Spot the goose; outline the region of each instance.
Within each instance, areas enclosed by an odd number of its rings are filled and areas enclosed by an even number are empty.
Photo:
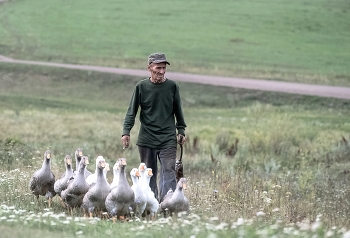
[[[63,201],[68,209],[68,210],[72,210],[73,208],[80,207],[82,203],[84,195],[88,192],[90,186],[86,183],[84,174],[88,159],[87,155],[82,157],[79,164],[79,168],[78,172],[74,178],[70,180],[66,189],[61,192],[61,197]]]
[[[74,155],[75,155],[76,169],[74,172],[74,174],[77,174],[79,170],[79,166],[81,159],[83,155],[83,152],[81,148],[77,148]]]
[[[104,160],[103,156],[98,156],[96,159],[96,165],[95,172],[86,177],[86,182],[90,185],[94,183],[96,183],[97,176],[98,172],[98,167],[99,161],[102,161],[102,159],[105,163],[105,158]]]
[[[106,163],[105,160],[100,160],[98,163],[98,168],[96,182],[93,186],[90,187],[88,191],[85,195],[83,199],[83,202],[82,207],[84,210],[84,216],[88,215],[91,217],[93,216],[93,212],[97,212],[98,211],[102,212],[106,211],[105,200],[111,189],[104,175],[104,168],[106,167]]]
[[[109,170],[110,172],[110,167],[108,163],[105,163],[105,168],[103,170],[103,175],[107,182],[108,182],[107,178],[107,174]],[[90,183],[90,187],[93,187],[91,186],[95,185],[96,181],[96,179],[91,185]]]
[[[77,174],[78,173],[79,165],[81,159],[83,155],[83,152],[81,148],[78,148],[75,152],[76,167],[76,171],[73,173]],[[87,165],[89,165],[89,161],[87,156],[85,171],[84,172],[85,180],[89,175],[93,174],[88,170],[87,169]]]
[[[186,186],[187,182],[185,178],[181,178],[177,184],[175,191],[170,190],[164,197],[163,201],[160,203],[160,207],[164,213],[168,210],[171,217],[173,213],[184,212],[182,211],[187,212],[189,211],[189,203],[187,198],[184,193],[184,189],[186,189]]]
[[[119,161],[117,160],[113,167],[113,179],[111,184],[110,185],[111,189],[112,188],[118,185],[119,181],[119,176],[120,172]]]
[[[66,155],[64,159],[65,167],[66,169],[64,173],[61,178],[58,179],[54,184],[54,189],[58,196],[61,198],[61,191],[65,190],[68,186],[68,183],[69,181],[74,175],[72,167],[72,159],[70,155]]]
[[[140,174],[140,178],[138,179],[140,179],[141,187],[147,187],[147,179],[145,177],[145,172],[147,168],[146,164],[142,162],[141,164],[140,162],[138,169]]]
[[[147,198],[147,202],[146,206],[145,211],[150,214],[151,218],[153,219],[155,218],[155,214],[158,212],[159,208],[159,203],[157,199],[155,197],[154,193],[151,189],[149,185],[150,179],[153,175],[152,169],[150,168],[146,168],[144,176],[145,181],[145,185],[143,188],[144,193],[145,193]]]
[[[113,221],[115,220],[115,216],[121,220],[125,220],[125,215],[129,215],[129,209],[134,202],[135,198],[134,192],[131,188],[126,178],[125,169],[127,164],[125,158],[118,158],[120,170],[119,181],[118,185],[111,190],[107,197],[105,202],[106,208]]]
[[[131,187],[131,188],[134,192],[135,197],[133,206],[132,207],[132,208],[135,213],[135,215],[141,217],[146,207],[147,203],[147,197],[145,193],[144,192],[139,179],[140,175],[139,171],[137,168],[133,168],[130,172],[131,177],[133,184]]]
[[[29,187],[32,193],[36,196],[37,200],[38,203],[39,201],[39,196],[45,196],[48,200],[48,206],[51,207],[51,203],[52,199],[56,194],[55,189],[54,191],[55,175],[52,173],[51,168],[51,154],[50,150],[47,150],[44,154],[44,160],[41,168],[35,171],[32,176],[29,182]]]

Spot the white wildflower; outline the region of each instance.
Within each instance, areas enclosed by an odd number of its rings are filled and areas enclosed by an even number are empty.
[[[334,231],[327,231],[325,235],[327,237],[333,237],[334,235]]]
[[[347,231],[343,234],[343,238],[350,238],[350,230],[348,231]]]
[[[280,210],[280,208],[275,208],[271,211],[274,212],[279,212]]]
[[[242,218],[238,218],[236,224],[238,226],[245,224],[244,223],[244,219]]]
[[[223,222],[221,223],[220,224],[216,226],[216,230],[223,230],[229,225],[227,223]]]
[[[256,213],[257,218],[258,217],[263,216],[266,214],[262,211],[260,211]]]

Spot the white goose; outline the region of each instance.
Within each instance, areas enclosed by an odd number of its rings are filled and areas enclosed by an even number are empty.
[[[139,180],[140,174],[137,168],[133,168],[130,173],[133,184],[131,187],[131,188],[134,192],[135,197],[133,206],[132,207],[133,210],[136,216],[141,217],[146,207],[147,203],[147,197],[143,190],[142,186],[141,185],[141,181]]]
[[[96,165],[95,172],[86,177],[86,182],[90,185],[95,184],[93,183],[97,183],[96,182],[98,171],[98,167],[99,161],[104,161],[105,163],[105,158],[104,160],[103,156],[98,156],[96,159]]]
[[[140,179],[139,177],[141,185],[140,186],[144,188],[148,186],[146,176],[145,178],[145,173],[147,168],[146,164],[142,162],[143,163],[140,163],[138,168],[140,175]]]
[[[189,203],[187,198],[185,195],[183,190],[187,188],[186,187],[187,182],[185,178],[181,178],[177,184],[176,188],[174,192],[169,191],[165,196],[163,200],[160,204],[160,207],[164,213],[168,210],[171,217],[173,213],[183,212],[181,211],[188,212],[189,210]]]
[[[157,212],[158,212],[159,208],[159,203],[157,199],[155,197],[154,193],[151,189],[149,185],[150,181],[150,179],[153,175],[152,169],[150,168],[146,168],[144,176],[145,178],[146,186],[143,187],[144,193],[145,193],[147,198],[147,202],[146,206],[145,211],[149,212],[152,219],[154,219]]]
[[[113,167],[113,179],[111,184],[110,185],[111,188],[113,188],[118,185],[119,181],[119,176],[120,172],[119,161],[117,160]]]

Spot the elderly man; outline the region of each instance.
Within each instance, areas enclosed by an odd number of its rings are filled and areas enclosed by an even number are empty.
[[[130,132],[135,122],[135,118],[139,109],[140,109],[139,117],[141,124],[136,144],[138,146],[141,162],[145,163],[147,167],[152,169],[154,175],[151,178],[149,185],[160,203],[169,189],[175,190],[176,186],[175,161],[176,161],[176,147],[177,143],[182,144],[185,142],[185,131],[186,125],[182,109],[179,88],[176,82],[165,77],[167,65],[170,65],[164,53],[153,53],[148,58],[148,69],[150,73],[149,77],[138,82],[135,87],[124,121],[122,139],[123,147],[128,148],[130,141]],[[157,185],[158,159],[160,163],[159,195]]]

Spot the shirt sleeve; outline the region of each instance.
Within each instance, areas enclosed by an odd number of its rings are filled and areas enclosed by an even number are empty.
[[[174,106],[174,112],[176,120],[176,127],[179,135],[180,134],[185,135],[185,131],[186,125],[183,112],[182,110],[181,99],[180,94],[179,87],[176,83],[175,95]]]
[[[133,127],[135,123],[135,118],[137,114],[140,102],[139,89],[138,85],[137,84],[132,95],[129,106],[127,110],[126,115],[124,119],[123,130],[123,134],[121,135],[130,135],[130,132]]]

